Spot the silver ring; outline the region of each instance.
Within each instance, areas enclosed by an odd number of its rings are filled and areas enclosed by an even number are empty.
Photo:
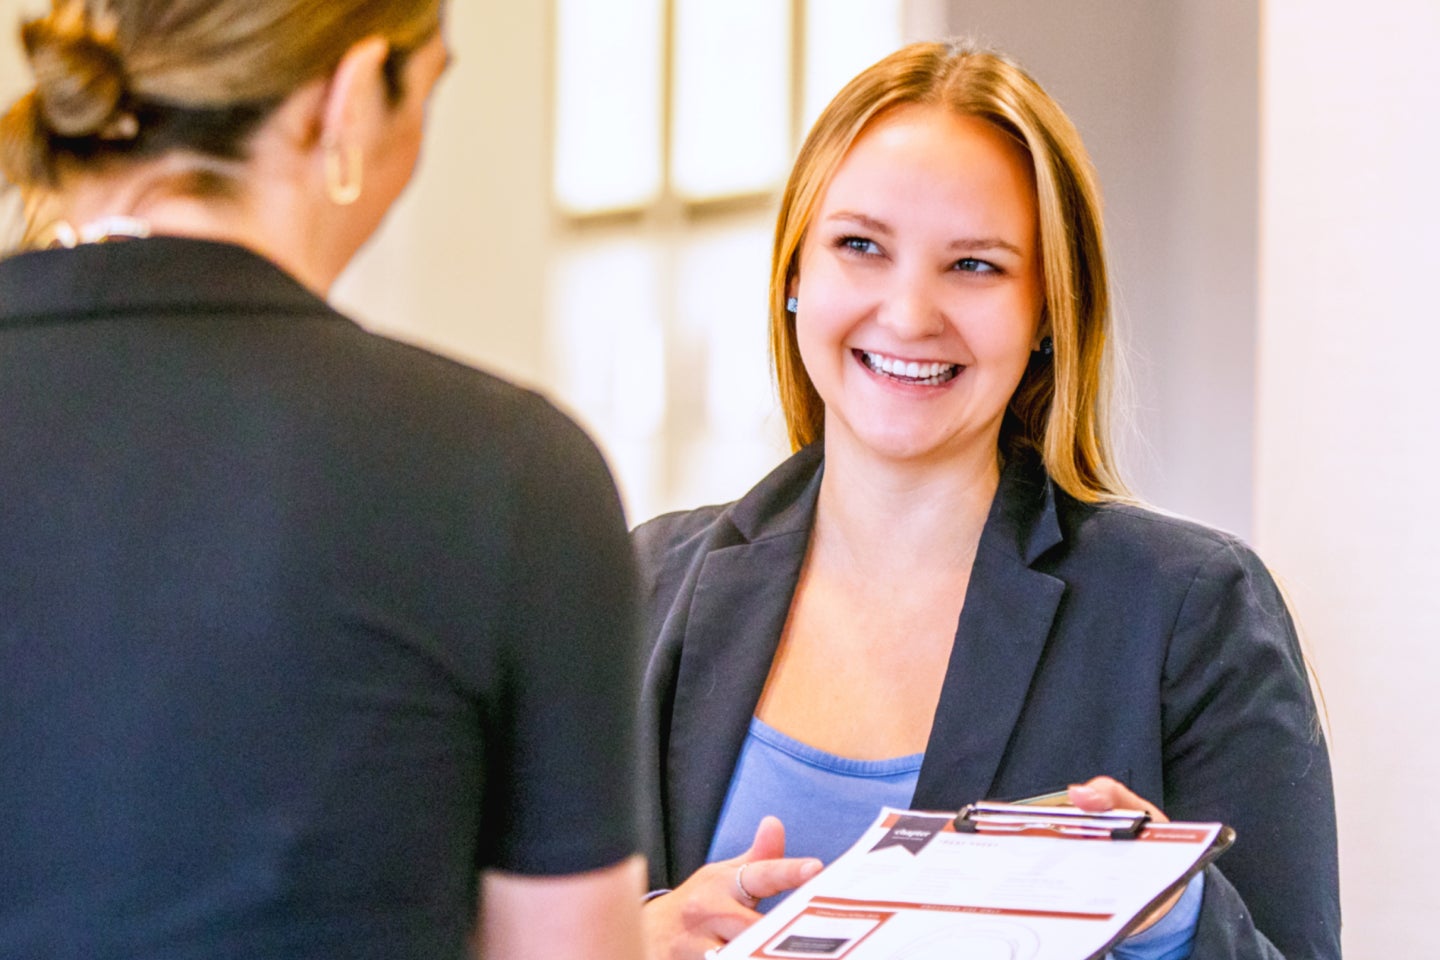
[[[748,903],[752,907],[759,903],[761,898],[755,896],[748,891],[743,882],[743,873],[748,863],[742,863],[737,869],[734,880],[735,887],[743,901]]]

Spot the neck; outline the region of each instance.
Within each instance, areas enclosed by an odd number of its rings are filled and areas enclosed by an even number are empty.
[[[825,469],[821,484],[813,549],[875,580],[926,579],[968,572],[1000,480],[998,455],[993,447],[976,451],[967,458],[951,458],[936,462],[914,463],[886,460],[827,439]]]
[[[305,207],[294,202],[282,182],[271,179],[262,190],[249,189],[251,184],[267,182],[254,174],[235,179],[243,185],[233,194],[199,197],[176,187],[196,174],[195,162],[173,157],[164,157],[118,171],[77,177],[43,209],[43,220],[64,222],[77,232],[116,218],[132,218],[144,225],[150,236],[172,236],[232,243],[249,249],[274,262],[320,296],[326,296],[340,270],[312,242],[318,228],[303,217]]]

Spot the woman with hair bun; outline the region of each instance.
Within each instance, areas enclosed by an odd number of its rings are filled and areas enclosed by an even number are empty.
[[[324,295],[412,177],[430,93],[447,66],[441,0],[56,0],[20,31],[36,86],[0,118],[0,170],[26,200],[25,247],[0,265],[0,958],[375,958],[637,956],[642,882],[633,806],[634,573],[618,497],[598,452],[578,428],[537,396],[438,357],[370,335],[326,305]]]
[[[1237,844],[1114,950],[1117,960],[1340,957],[1335,824],[1329,764],[1295,631],[1276,585],[1254,554],[1234,537],[1142,507],[1127,494],[1112,455],[1104,400],[1113,350],[1098,187],[1079,135],[1052,98],[1003,56],[968,45],[915,44],[863,71],[824,110],[803,145],[781,201],[770,282],[771,352],[795,454],[736,503],[658,517],[635,531],[651,654],[643,695],[652,795],[651,886],[664,891],[646,903],[647,937],[661,957],[697,958],[752,923],[762,900],[794,888],[857,839],[882,805],[946,811],[980,799],[1016,799],[1064,790],[1083,809],[1143,808],[1156,817],[1225,822],[1238,831]]]

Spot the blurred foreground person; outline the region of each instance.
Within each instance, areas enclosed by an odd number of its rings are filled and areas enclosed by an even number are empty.
[[[632,808],[633,572],[618,498],[597,450],[541,398],[465,367],[368,334],[326,305],[325,293],[407,184],[419,152],[427,102],[448,61],[439,0],[58,0],[21,30],[36,86],[0,119],[0,167],[27,202],[26,250],[0,262],[0,958],[457,958],[474,947],[489,958],[636,956],[642,880]]]

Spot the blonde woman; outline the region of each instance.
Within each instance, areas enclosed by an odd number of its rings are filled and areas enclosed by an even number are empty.
[[[58,0],[20,32],[36,86],[0,119],[0,167],[26,196],[28,249],[0,262],[0,904],[0,957],[375,958],[500,957],[637,956],[641,875],[631,798],[632,566],[617,497],[598,453],[577,428],[536,396],[437,357],[369,335],[325,304],[326,291],[407,184],[420,147],[427,100],[448,63],[440,0]]]
[[[1274,583],[1253,553],[1233,537],[1135,505],[1116,472],[1104,413],[1111,330],[1098,189],[1080,138],[1059,107],[1016,65],[968,45],[922,44],[905,48],[856,77],[824,111],[803,146],[781,203],[771,278],[772,351],[795,454],[736,503],[659,517],[635,531],[652,650],[643,700],[652,753],[652,886],[667,890],[646,904],[647,935],[664,957],[696,957],[745,928],[762,900],[797,885],[856,838],[882,804],[948,811],[980,798],[1017,798],[1064,789],[1083,808],[1144,807],[1159,817],[1226,821],[1238,830],[1238,844],[1115,951],[1130,960],[1340,956],[1334,813],[1329,767],[1293,626]]]

